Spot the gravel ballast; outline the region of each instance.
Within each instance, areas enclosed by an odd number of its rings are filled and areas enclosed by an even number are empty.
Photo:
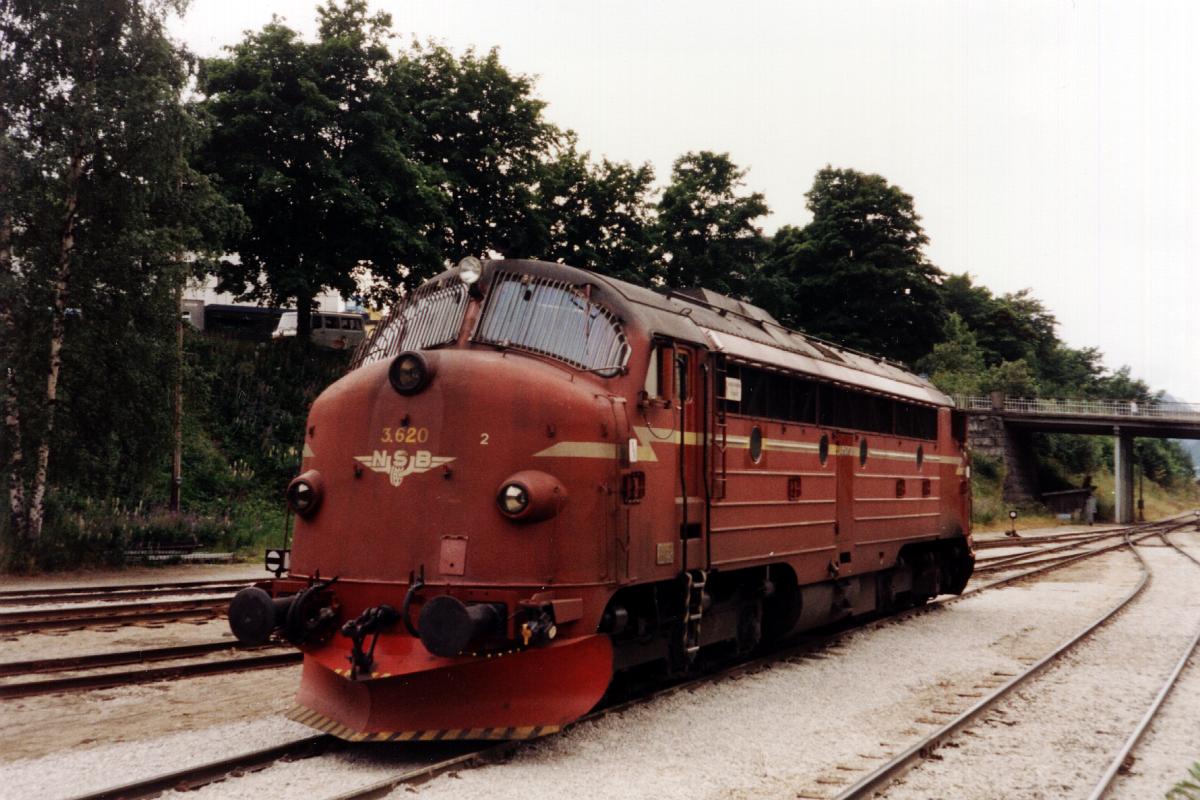
[[[1138,548],[1152,569],[1153,581],[1132,605],[1040,675],[1027,682],[968,729],[900,779],[883,796],[897,800],[937,797],[970,798],[1063,798],[1086,797],[1147,708],[1200,623],[1200,600],[1195,589],[1200,577],[1200,568],[1155,540],[1147,540],[1157,545]],[[1142,760],[1137,791],[1120,790],[1120,797],[1161,797],[1192,761],[1167,765],[1168,758]]]
[[[1189,767],[1200,760],[1200,653],[1194,653],[1181,674],[1178,681],[1132,754],[1134,759],[1127,773],[1121,773],[1113,784],[1111,797],[1135,799],[1160,796],[1174,783],[1187,777]],[[1200,535],[1172,534],[1171,540],[1185,549],[1194,557],[1200,558]],[[1181,620],[1180,627],[1186,627]]]
[[[828,798],[1057,647],[1117,602],[1137,581],[1141,571],[1129,551],[1115,551],[1038,577],[844,634],[837,643],[768,667],[647,702],[522,748],[506,762],[454,771],[421,785],[398,788],[390,797],[456,798],[688,798]],[[1094,660],[1076,655],[1025,685],[1057,693],[1036,707],[1029,723],[1013,709],[1038,703],[1040,693],[1024,688],[889,788],[889,798],[1072,797],[1077,745],[1103,763],[1140,716],[1200,619],[1198,568],[1167,547],[1145,547],[1157,575],[1128,638],[1115,637],[1098,654],[1103,668],[1087,671]],[[1,796],[67,797],[310,735],[314,731],[281,718],[299,684],[298,666],[109,690],[0,701],[6,736],[0,745]],[[208,786],[190,795],[198,800],[216,798],[329,797],[462,750],[463,745],[390,743],[363,747],[274,766]],[[1192,664],[1137,751],[1132,773],[1115,784],[1116,797],[1160,797],[1200,754],[1200,664]],[[32,635],[0,643],[0,661],[226,639],[227,622]],[[1128,700],[1130,719],[1070,734],[1069,725]],[[1007,747],[997,764],[979,766],[964,755]],[[1172,538],[1200,553],[1200,533],[1177,533]],[[1113,681],[1121,666],[1137,670],[1135,686]],[[1043,762],[1045,770],[1030,769],[1020,758]],[[38,650],[13,656],[13,648]],[[1002,576],[980,575],[983,584]],[[1117,620],[1136,617],[1132,608]]]
[[[665,798],[826,797],[971,703],[988,690],[1050,650],[1119,599],[1138,578],[1136,563],[1129,553],[1113,553],[1027,585],[992,590],[907,619],[890,621],[847,635],[839,645],[733,680],[725,680],[659,699],[575,728],[520,751],[509,763],[483,767],[441,777],[416,790],[419,797],[470,799],[565,797],[581,800],[629,796]],[[391,796],[410,796],[410,787]]]

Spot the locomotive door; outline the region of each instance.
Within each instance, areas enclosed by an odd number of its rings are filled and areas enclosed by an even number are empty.
[[[674,350],[674,401],[678,410],[678,432],[676,498],[677,519],[681,542],[682,569],[707,569],[707,476],[705,472],[706,435],[709,386],[703,366],[703,354],[696,348],[677,344]]]

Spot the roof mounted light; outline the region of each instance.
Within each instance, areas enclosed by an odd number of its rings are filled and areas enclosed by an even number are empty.
[[[430,365],[422,355],[414,351],[406,351],[399,354],[393,361],[388,372],[389,381],[394,389],[401,395],[413,395],[424,389],[429,382],[433,371]]]
[[[477,282],[481,276],[482,270],[482,264],[480,260],[473,256],[467,256],[458,262],[459,276],[460,280],[469,286]]]

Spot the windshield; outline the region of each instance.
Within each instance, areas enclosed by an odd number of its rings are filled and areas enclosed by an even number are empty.
[[[499,272],[496,276],[476,337],[480,341],[534,352],[554,357],[580,368],[604,374],[616,374],[628,360],[630,348],[618,322],[609,310],[590,300],[588,291],[567,283],[515,273]]]
[[[456,340],[468,305],[468,287],[457,280],[452,285],[441,287],[435,284],[426,284],[396,305],[370,336],[362,343],[351,364],[351,369],[389,358],[405,350],[425,349],[450,343]]]

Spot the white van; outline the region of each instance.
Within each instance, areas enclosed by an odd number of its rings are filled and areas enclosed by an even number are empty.
[[[313,312],[311,338],[314,344],[327,348],[341,350],[355,348],[364,339],[364,315],[350,312]],[[296,311],[284,311],[271,338],[291,337],[297,335],[298,316]]]

